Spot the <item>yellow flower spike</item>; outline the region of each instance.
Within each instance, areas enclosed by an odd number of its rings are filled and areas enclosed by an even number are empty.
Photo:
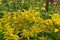
[[[14,40],[19,40],[19,36],[17,35],[15,35],[13,36]]]
[[[52,20],[48,19],[43,21],[45,22],[44,23],[47,25],[53,25]]]
[[[55,22],[60,22],[60,18],[54,18],[56,19]]]
[[[52,16],[52,21],[59,26],[60,26],[60,18],[59,14],[55,14],[53,15]]]
[[[59,29],[55,28],[54,31],[55,33],[59,31]]]
[[[12,36],[14,40],[19,40],[19,36],[18,35],[10,34],[11,38]]]

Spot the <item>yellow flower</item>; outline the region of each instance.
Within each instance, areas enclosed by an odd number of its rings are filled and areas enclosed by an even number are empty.
[[[14,40],[19,40],[19,36],[17,35],[13,35]]]
[[[19,40],[19,36],[18,35],[10,34],[8,35],[10,36],[5,36],[6,40]]]
[[[60,26],[60,19],[56,19],[55,23]]]
[[[59,29],[55,28],[54,31],[55,33],[59,31]]]
[[[48,19],[43,21],[45,22],[44,23],[47,25],[53,25],[52,20]]]
[[[60,26],[60,18],[59,14],[55,14],[53,15],[52,16],[52,21],[59,26]]]

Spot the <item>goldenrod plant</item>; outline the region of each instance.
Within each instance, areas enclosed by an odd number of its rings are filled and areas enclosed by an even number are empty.
[[[46,5],[45,0],[44,1],[42,0],[0,0],[0,40],[60,40],[60,12],[59,11],[60,9],[55,9],[58,7],[55,5],[53,7],[49,1],[49,5],[48,10],[45,14],[46,8],[45,9]],[[53,3],[55,4],[57,3]]]
[[[30,8],[29,10],[24,10],[24,12],[20,11],[20,10],[17,12],[4,12],[6,11],[2,12],[0,12],[4,14],[2,17],[4,18],[0,18],[0,29],[1,35],[4,35],[2,36],[4,37],[0,36],[1,39],[0,40],[45,40],[43,39],[48,40],[57,40],[58,38],[58,34],[60,30],[60,26],[59,28],[60,25],[59,20],[60,22],[59,18],[60,20],[60,14],[56,14],[56,13],[52,15],[49,15],[52,17],[49,19],[45,19],[41,17],[41,13],[33,10],[33,9]]]

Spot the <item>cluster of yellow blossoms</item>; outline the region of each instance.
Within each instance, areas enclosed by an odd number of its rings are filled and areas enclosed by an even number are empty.
[[[20,11],[20,10],[17,12],[1,12],[5,14],[4,15],[3,18],[0,18],[0,33],[1,31],[4,36],[3,37],[4,40],[31,40],[31,38],[34,40],[34,39],[39,40],[45,40],[43,39],[48,40],[52,38],[48,38],[48,36],[45,37],[43,34],[42,37],[38,36],[38,34],[41,35],[38,33],[45,33],[43,32],[49,33],[53,33],[51,32],[56,33],[60,31],[60,15],[58,14],[53,14],[51,17],[51,19],[44,19],[41,17],[41,13],[38,12],[34,10],[30,9],[28,10],[24,10],[24,12]],[[55,26],[56,25],[58,26]],[[58,27],[58,28],[57,29],[57,27]]]

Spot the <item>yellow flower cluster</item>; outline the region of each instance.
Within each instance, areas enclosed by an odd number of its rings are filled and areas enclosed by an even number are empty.
[[[53,15],[52,16],[52,21],[59,26],[60,26],[60,15],[59,14],[55,14]]]
[[[30,8],[29,10],[24,10],[24,12],[20,11],[16,12],[4,12],[4,14],[3,18],[0,19],[0,30],[2,30],[4,29],[3,34],[4,34],[4,39],[7,40],[23,40],[24,38],[28,38],[26,39],[30,40],[30,37],[35,37],[35,34],[39,35],[37,34],[41,32],[46,32],[47,33],[52,32],[52,30],[56,33],[60,31],[57,27],[56,29],[54,25],[56,25],[60,26],[60,15],[58,14],[53,14],[51,17],[51,19],[44,19],[42,18],[40,13],[36,11],[35,11]],[[2,29],[1,27],[2,27],[4,28]],[[43,38],[42,37],[40,38],[39,39]],[[44,38],[45,40],[45,37],[43,37]],[[2,25],[3,25],[4,26],[2,26]],[[37,35],[37,37],[38,37],[38,36]]]

